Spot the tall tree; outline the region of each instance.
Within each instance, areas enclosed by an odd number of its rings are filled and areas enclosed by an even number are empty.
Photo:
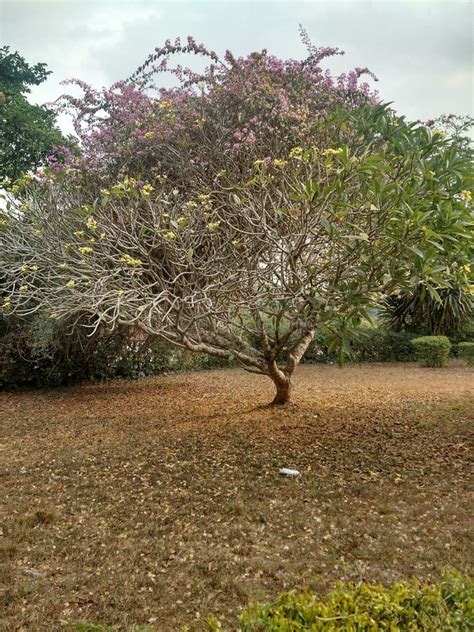
[[[7,45],[0,49],[0,178],[16,179],[26,172],[35,168],[44,163],[55,146],[61,146],[67,142],[59,129],[55,126],[56,116],[52,110],[44,106],[29,103],[26,96],[31,90],[31,86],[39,85],[51,74],[44,63],[38,63],[33,66],[29,65],[18,52],[11,52]]]
[[[148,59],[131,82],[123,82],[99,93],[82,83],[84,98],[65,98],[64,103],[76,113],[76,131],[81,139],[82,157],[55,156],[39,179],[24,179],[16,210],[0,220],[0,264],[5,269],[3,305],[7,313],[27,314],[42,309],[60,323],[89,314],[91,326],[130,326],[182,348],[240,362],[249,371],[271,377],[276,387],[275,405],[289,401],[292,375],[316,331],[325,333],[332,348],[346,343],[345,333],[386,293],[424,283],[429,289],[467,283],[471,192],[471,166],[454,141],[420,123],[410,123],[376,100],[369,87],[358,82],[365,69],[358,69],[335,79],[319,67],[322,59],[339,51],[313,47],[303,34],[310,54],[303,60],[279,60],[264,51],[236,59],[229,51],[222,60],[189,37],[186,44],[168,42]],[[202,76],[177,66],[173,71],[181,81],[179,88],[161,91],[156,99],[143,89],[151,75],[166,68],[173,53],[202,53],[213,61]]]

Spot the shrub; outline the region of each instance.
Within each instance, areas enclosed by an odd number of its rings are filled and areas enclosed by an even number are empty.
[[[458,357],[465,359],[470,366],[474,366],[474,342],[464,341],[466,342],[461,342],[457,345],[458,353]]]
[[[417,335],[409,332],[399,332],[387,331],[381,328],[360,328],[350,345],[351,349],[350,359],[357,362],[403,362],[415,360],[414,350],[411,342]],[[338,354],[334,352],[329,352],[323,336],[318,331],[304,358],[305,363],[317,363],[338,362]]]
[[[117,377],[136,378],[178,368],[177,354],[167,345],[152,339],[136,339],[123,329],[111,331],[106,328],[99,328],[93,336],[88,336],[89,330],[84,327],[77,328],[72,334],[67,324],[61,326],[39,313],[27,318],[19,318],[14,316],[0,317],[0,388],[11,389],[22,387],[57,387],[83,380],[98,380]]]
[[[320,631],[329,632],[338,630],[364,632],[379,630],[444,631],[468,631],[474,623],[474,583],[468,578],[455,573],[445,574],[443,582],[432,585],[422,585],[417,581],[397,583],[385,589],[382,585],[358,584],[340,585],[323,598],[311,593],[296,594],[292,593],[283,594],[274,605],[253,605],[241,616],[241,632],[267,632]]]
[[[441,367],[446,364],[451,348],[451,342],[446,336],[423,336],[412,340],[412,344],[415,349],[416,358],[422,365],[430,367]]]

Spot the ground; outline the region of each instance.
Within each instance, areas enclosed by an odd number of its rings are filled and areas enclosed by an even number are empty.
[[[296,373],[292,405],[280,409],[263,407],[273,397],[271,381],[233,369],[77,386],[60,390],[0,394],[3,530],[1,549],[4,591],[0,605],[0,630],[45,631],[66,630],[68,623],[88,621],[118,625],[148,624],[160,631],[178,631],[184,623],[199,631],[210,611],[223,618],[228,630],[235,629],[236,613],[250,600],[273,599],[280,591],[305,587],[325,591],[338,580],[392,581],[414,576],[427,580],[437,580],[443,568],[454,567],[464,572],[472,571],[469,450],[469,436],[474,411],[473,370],[455,362],[444,369],[423,369],[411,364],[377,364],[357,366],[301,366]],[[301,476],[288,480],[277,473],[282,466],[299,469]]]

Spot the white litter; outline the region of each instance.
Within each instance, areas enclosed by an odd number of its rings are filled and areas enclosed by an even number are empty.
[[[295,477],[300,475],[300,473],[298,470],[287,468],[282,468],[279,470],[279,474],[284,475],[290,477]]]

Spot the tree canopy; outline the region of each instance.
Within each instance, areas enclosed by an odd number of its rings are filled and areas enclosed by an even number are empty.
[[[61,146],[66,142],[61,132],[55,125],[56,115],[52,110],[44,106],[34,105],[28,102],[26,95],[31,91],[31,86],[38,85],[45,81],[51,72],[46,69],[46,64],[38,63],[33,66],[29,65],[18,52],[11,52],[7,45],[0,49],[0,177],[15,180],[28,171],[35,169],[44,162],[55,146]]]

